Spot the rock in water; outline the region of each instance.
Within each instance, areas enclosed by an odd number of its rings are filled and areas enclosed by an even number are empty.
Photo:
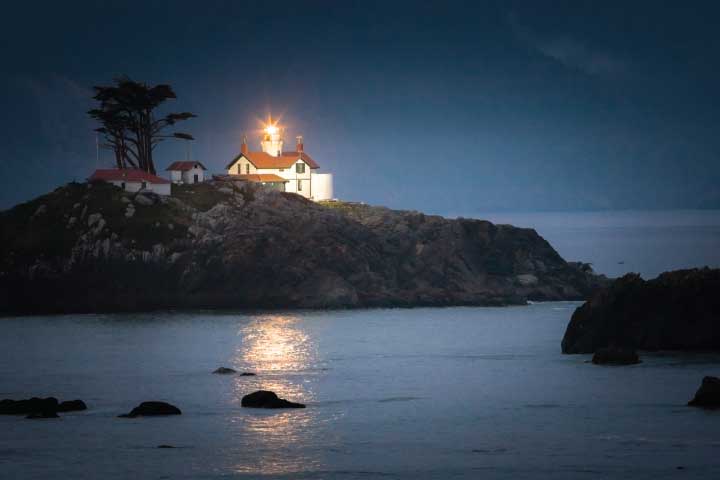
[[[623,365],[630,365],[640,363],[639,357],[635,350],[617,347],[610,347],[606,348],[602,348],[597,350],[593,356],[592,363],[596,364]]]
[[[24,418],[28,419],[42,419],[55,418],[59,418],[59,416],[56,411],[40,411],[42,412],[37,412],[31,413]]]
[[[130,413],[118,416],[121,418],[134,418],[140,416],[155,416],[178,415],[182,414],[181,410],[173,405],[165,402],[153,401],[149,401],[141,403],[141,404],[133,409]]]
[[[720,378],[709,376],[704,377],[701,385],[694,397],[688,404],[690,406],[695,406],[709,408],[720,408]]]
[[[58,406],[57,411],[59,412],[82,411],[87,409],[87,405],[83,401],[78,399],[79,400],[65,401],[61,402]]]
[[[5,399],[0,402],[0,414],[9,415],[32,415],[36,414],[49,415],[58,411],[58,401],[55,397],[41,398],[34,397],[29,399],[17,400]],[[50,417],[38,417],[41,418],[52,418]]]
[[[239,375],[242,376],[256,376],[256,374],[251,372],[243,372]]]
[[[641,350],[681,350],[720,349],[720,269],[703,268],[666,272],[654,279],[646,281],[636,274],[628,274],[616,280],[609,286],[592,295],[589,300],[574,312],[562,340],[562,353],[592,353],[601,348],[618,345]]]
[[[222,374],[224,375],[229,374],[233,374],[237,373],[237,371],[231,368],[223,367],[221,367],[212,372],[214,374]]]
[[[270,409],[289,408],[305,408],[305,404],[296,403],[283,399],[279,398],[274,392],[270,391],[259,390],[243,397],[241,401],[241,406],[251,408],[266,408]]]

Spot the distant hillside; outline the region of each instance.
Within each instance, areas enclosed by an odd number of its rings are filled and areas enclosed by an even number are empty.
[[[34,200],[0,213],[0,311],[4,313],[95,312],[182,308],[324,308],[437,305],[487,305],[518,304],[531,300],[581,299],[604,281],[583,265],[566,263],[535,231],[468,219],[449,220],[441,217],[340,202],[316,204],[298,196],[248,184],[219,181],[175,188],[172,197],[127,193],[107,184],[69,184]]]

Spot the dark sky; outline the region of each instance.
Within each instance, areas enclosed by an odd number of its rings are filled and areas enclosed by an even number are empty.
[[[720,2],[537,1],[457,2],[328,1],[254,2],[204,0],[200,2],[4,2],[0,28],[0,100],[3,106],[0,121],[0,208],[6,208],[70,180],[86,178],[96,166],[93,124],[84,114],[91,106],[91,87],[123,74],[149,83],[171,83],[179,97],[170,108],[199,114],[181,128],[196,136],[192,155],[216,173],[238,152],[242,133],[254,130],[259,117],[282,114],[290,138],[303,133],[307,151],[334,177],[337,197],[438,213],[471,213],[492,210],[540,210],[720,207]],[[159,146],[155,160],[161,168],[186,155],[182,144]],[[109,165],[111,152],[104,152],[102,165]]]

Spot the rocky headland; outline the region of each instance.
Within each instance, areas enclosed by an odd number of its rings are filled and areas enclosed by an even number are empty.
[[[599,290],[573,314],[562,341],[562,353],[592,353],[608,347],[621,347],[627,349],[654,350],[720,350],[720,269],[704,268],[672,271],[664,273],[652,280],[643,280],[638,274],[628,274],[614,281],[607,287]]]
[[[567,262],[533,230],[469,219],[449,219],[415,212],[339,202],[316,204],[296,195],[249,184],[220,179],[195,185],[174,187],[172,197],[129,193],[105,183],[72,183],[33,200],[0,213],[0,314],[16,314],[130,311],[195,308],[337,308],[399,306],[485,305],[522,304],[529,300],[563,300],[584,298],[606,281],[584,264]]]

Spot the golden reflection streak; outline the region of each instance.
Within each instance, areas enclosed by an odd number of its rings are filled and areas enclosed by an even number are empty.
[[[239,404],[241,397],[256,390],[270,390],[289,400],[305,403],[313,400],[312,377],[317,374],[314,368],[316,357],[316,347],[311,338],[298,326],[299,318],[293,315],[265,315],[255,319],[241,329],[240,334],[242,341],[238,348],[234,364],[250,371],[257,373],[256,377],[235,377],[236,400]],[[301,410],[268,411],[243,409],[242,414],[232,420],[251,442],[249,455],[243,455],[242,461],[233,467],[234,471],[242,473],[283,474],[317,469],[321,465],[317,454],[310,454],[305,446],[312,443],[312,437],[317,433],[318,421],[317,411],[311,407]]]

